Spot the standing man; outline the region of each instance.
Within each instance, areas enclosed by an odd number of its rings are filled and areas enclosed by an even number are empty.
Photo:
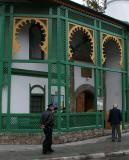
[[[112,127],[112,141],[115,142],[115,135],[117,134],[115,134],[117,131],[118,138],[118,142],[121,142],[121,137],[120,124],[122,120],[122,118],[120,110],[119,111],[118,106],[119,105],[115,104],[113,105],[113,109],[110,110],[109,115],[109,120],[108,120],[110,123]]]
[[[45,154],[50,153],[55,151],[51,148],[52,142],[52,134],[54,123],[54,118],[53,116],[55,115],[53,115],[55,111],[56,109],[57,111],[57,109],[56,105],[55,107],[52,103],[48,105],[48,109],[42,113],[41,118],[41,128],[43,128],[45,136],[45,138],[42,144],[42,148],[43,146],[42,150],[43,154]]]

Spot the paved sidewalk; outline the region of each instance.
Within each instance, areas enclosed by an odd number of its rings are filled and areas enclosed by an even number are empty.
[[[41,149],[41,145],[0,145],[0,159],[5,160],[51,160],[68,160],[77,159],[75,160],[84,159],[94,159],[98,158],[99,159],[107,157],[123,155],[128,155],[129,153],[129,133],[124,133],[126,134],[122,134],[122,142],[111,142],[111,136],[107,136],[98,138],[91,139],[83,141],[75,142],[64,144],[53,145],[53,147],[55,151],[54,153],[46,155],[42,155],[41,153],[42,147]]]

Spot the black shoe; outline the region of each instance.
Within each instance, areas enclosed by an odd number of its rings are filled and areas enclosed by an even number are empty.
[[[113,140],[112,138],[112,142],[115,142],[114,138]]]
[[[47,151],[44,151],[41,153],[46,154],[47,154]]]
[[[118,139],[118,142],[121,142],[121,139]]]
[[[51,153],[55,151],[52,149],[50,149],[49,152],[51,152]]]

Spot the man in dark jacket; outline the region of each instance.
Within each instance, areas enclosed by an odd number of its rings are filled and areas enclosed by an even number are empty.
[[[115,134],[117,130],[118,140],[119,143],[121,141],[121,137],[120,124],[122,120],[122,118],[120,110],[117,108],[118,106],[119,105],[115,104],[113,105],[113,109],[110,110],[109,115],[109,120],[108,120],[110,123],[112,127],[112,139],[113,143],[115,140],[115,135],[117,134]]]
[[[57,108],[57,107],[52,104],[49,104],[48,107],[48,109],[42,113],[41,118],[41,128],[43,128],[45,136],[45,138],[42,144],[43,150],[42,149],[43,154],[45,154],[50,153],[54,151],[51,147],[52,143],[52,134],[54,123],[53,113],[54,113]]]

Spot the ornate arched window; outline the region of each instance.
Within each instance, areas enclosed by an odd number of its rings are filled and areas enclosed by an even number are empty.
[[[119,67],[123,65],[123,58],[122,54],[123,56],[122,49],[122,39],[121,39],[118,37],[111,35],[110,35],[103,33],[102,36],[103,43],[102,58],[102,64],[106,65],[108,67]]]
[[[35,86],[30,86],[30,113],[40,113],[45,110],[45,86],[43,87],[39,85],[33,85]]]
[[[94,34],[93,30],[90,29],[86,27],[71,23],[69,23],[69,60],[84,61],[82,62],[94,63],[95,61],[94,44]]]
[[[47,58],[48,50],[48,20],[46,19],[40,18],[22,17],[15,17],[14,20],[14,24],[13,29],[14,27],[13,34],[13,57],[15,56],[22,59],[23,57],[27,59],[27,55],[25,54],[28,54],[30,59],[45,59]],[[29,54],[28,53],[29,51]]]

